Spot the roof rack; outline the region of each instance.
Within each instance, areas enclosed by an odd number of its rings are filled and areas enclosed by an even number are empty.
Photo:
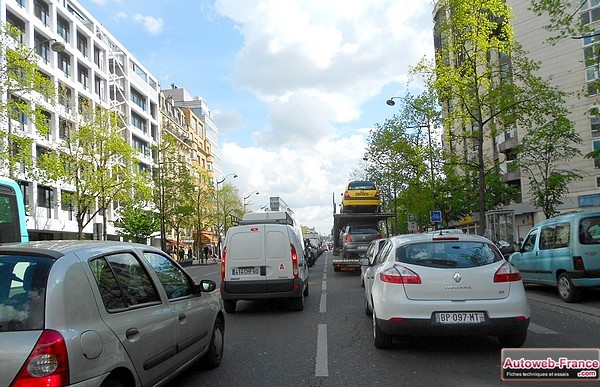
[[[294,220],[288,212],[284,211],[268,211],[266,212],[257,212],[245,214],[243,218],[239,223],[240,225],[261,224],[286,224],[294,227]]]

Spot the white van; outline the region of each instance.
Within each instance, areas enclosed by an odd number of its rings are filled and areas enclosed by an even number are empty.
[[[304,254],[302,239],[294,225],[294,221],[286,211],[247,214],[238,226],[230,228],[226,235],[221,264],[221,295],[225,310],[229,313],[235,312],[237,300],[247,300],[281,298],[290,298],[294,310],[304,310],[304,296],[308,296],[308,268]]]

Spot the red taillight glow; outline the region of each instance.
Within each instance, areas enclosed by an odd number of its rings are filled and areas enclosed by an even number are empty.
[[[380,273],[380,280],[387,283],[406,284],[421,284],[421,280],[419,275],[413,271],[403,266],[399,265],[396,265]]]
[[[577,270],[585,270],[585,267],[584,262],[581,256],[574,256],[573,259],[574,269]]]
[[[298,261],[298,257],[295,246],[292,244],[290,244],[291,250],[292,262],[293,268],[293,272],[294,278],[299,278]]]
[[[44,330],[37,342],[35,347],[17,376],[13,382],[12,386],[17,387],[42,386],[47,387],[64,386],[69,384],[69,370],[67,348],[63,337],[59,332],[52,330]]]
[[[513,266],[506,262],[495,272],[494,277],[494,283],[510,282],[517,281],[521,280],[521,276],[519,271]]]
[[[380,234],[379,233],[376,239],[382,239],[382,235]]]
[[[348,199],[349,197],[350,199],[350,195],[348,191],[345,191],[344,196],[344,198]]]
[[[379,191],[376,191],[376,192],[374,196],[375,199],[380,199],[380,195]]]
[[[348,242],[352,242],[352,238],[350,234],[347,234],[345,237],[345,241]]]
[[[223,247],[222,255],[221,260],[221,280],[224,281],[225,279],[225,273],[226,255],[226,247]]]

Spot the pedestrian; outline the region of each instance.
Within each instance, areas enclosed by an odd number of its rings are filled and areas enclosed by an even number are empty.
[[[180,247],[179,252],[179,260],[182,261],[183,261],[185,256],[185,252],[183,248],[184,247]]]
[[[209,250],[208,246],[204,246],[203,251],[203,258],[206,262],[207,264],[208,262],[208,258]]]
[[[193,251],[191,247],[188,250],[188,259],[191,260],[193,259]]]

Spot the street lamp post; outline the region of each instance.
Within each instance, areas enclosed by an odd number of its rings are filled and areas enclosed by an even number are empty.
[[[11,103],[12,93],[9,86],[7,90],[7,102],[6,104],[8,117],[7,134],[8,158],[8,173],[10,178],[14,177],[13,176],[12,166],[13,164],[13,158],[12,127],[12,112]],[[41,41],[37,43],[28,51],[26,57],[22,59],[29,59],[33,54],[37,48],[43,44],[50,42],[54,42],[50,46],[51,50],[56,52],[60,52],[64,51],[65,47],[63,43],[54,38],[50,38]]]
[[[259,195],[259,192],[257,191],[255,191],[251,193],[243,198],[243,212],[246,213],[246,201],[250,196],[255,195],[253,194]]]
[[[234,173],[230,173],[226,175],[220,180],[216,181],[216,202],[217,224],[216,223],[217,230],[217,235],[218,239],[217,244],[217,248],[219,259],[221,256],[221,228],[219,208],[219,184],[223,183],[230,176],[234,176],[232,177],[237,179],[238,175]]]

